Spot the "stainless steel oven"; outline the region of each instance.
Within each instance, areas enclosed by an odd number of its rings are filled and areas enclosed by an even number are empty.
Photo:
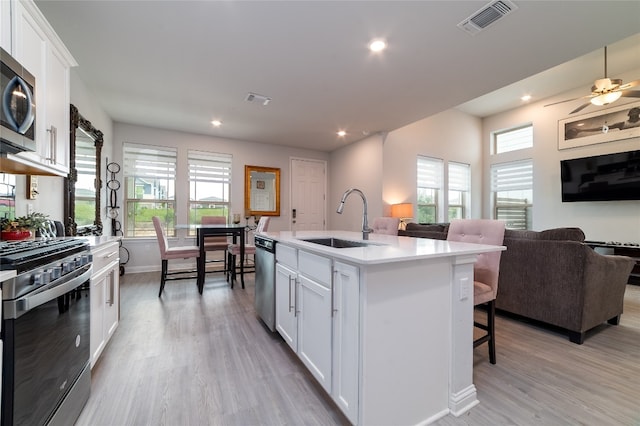
[[[37,241],[27,242],[25,250],[17,248],[20,243],[0,243],[0,255],[3,261],[18,270],[16,276],[2,282],[3,307],[2,334],[3,344],[2,425],[69,425],[75,422],[89,396],[90,387],[90,279],[92,268],[92,259],[86,241],[74,239],[47,241],[43,246]]]

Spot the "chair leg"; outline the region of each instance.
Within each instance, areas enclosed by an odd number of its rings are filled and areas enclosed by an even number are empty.
[[[161,263],[161,280],[159,292],[158,297],[160,297],[163,291],[166,282],[166,278],[168,270],[168,261],[164,258]]]
[[[487,320],[489,339],[488,339],[490,363],[492,364],[496,364],[495,339],[495,300],[491,300],[488,304],[487,316]]]

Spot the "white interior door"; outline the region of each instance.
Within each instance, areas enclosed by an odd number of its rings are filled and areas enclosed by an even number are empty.
[[[326,162],[317,160],[297,159],[291,159],[291,168],[291,230],[325,230],[326,190]]]

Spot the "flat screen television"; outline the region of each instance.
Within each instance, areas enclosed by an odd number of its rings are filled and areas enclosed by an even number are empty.
[[[640,200],[640,150],[632,151],[581,158],[561,160],[562,202],[590,201],[635,200]]]

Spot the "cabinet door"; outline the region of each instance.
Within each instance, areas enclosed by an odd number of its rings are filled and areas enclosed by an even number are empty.
[[[298,322],[298,355],[302,361],[327,392],[331,393],[331,289],[312,280],[299,273]]]
[[[296,307],[297,285],[296,283],[297,273],[277,262],[276,267],[275,289],[276,297],[276,329],[291,348],[297,352],[297,324]]]
[[[65,173],[69,172],[69,128],[70,124],[69,109],[64,107],[69,105],[69,95],[70,91],[69,84],[69,69],[66,65],[65,61],[52,45],[47,51],[47,61],[46,65],[47,73],[47,88],[46,98],[47,106],[45,127],[47,132],[48,151],[44,157],[49,166],[53,167]]]
[[[332,395],[333,399],[350,421],[354,424],[358,424],[359,370],[359,305],[359,271],[357,267],[335,261],[334,270],[333,300],[333,384]]]
[[[12,30],[13,28],[11,20],[11,15],[12,2],[8,1],[0,1],[0,46],[8,53],[13,56],[12,47]]]
[[[106,278],[105,287],[104,321],[104,334],[105,342],[109,340],[115,331],[119,321],[119,263],[115,261]]]
[[[91,303],[90,318],[90,338],[91,360],[91,366],[92,368],[100,355],[106,343],[104,336],[104,316],[105,294],[105,287],[107,279],[107,274],[101,274],[98,276],[92,277],[91,281],[90,298]]]

